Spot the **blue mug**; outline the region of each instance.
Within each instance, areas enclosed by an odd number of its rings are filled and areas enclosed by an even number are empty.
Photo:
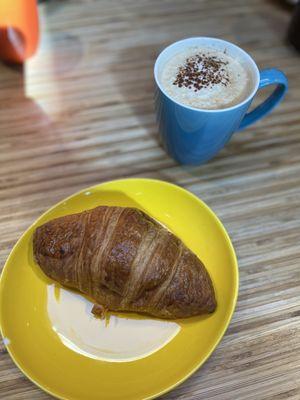
[[[287,77],[281,71],[273,68],[260,71],[252,58],[245,51],[233,44],[220,39],[204,37],[197,37],[182,40],[174,43],[163,50],[155,61],[154,74],[156,84],[155,103],[158,124],[162,143],[168,154],[181,164],[199,165],[214,157],[225,145],[230,139],[234,132],[243,129],[257,121],[270,112],[282,99],[288,87]],[[235,105],[227,108],[217,109],[201,109],[182,104],[172,98],[164,89],[160,81],[161,72],[166,62],[174,55],[191,46],[212,47],[222,51],[226,50],[233,58],[238,57],[252,74],[253,88],[247,98]],[[276,85],[274,91],[264,102],[248,113],[247,112],[258,89],[269,85]]]

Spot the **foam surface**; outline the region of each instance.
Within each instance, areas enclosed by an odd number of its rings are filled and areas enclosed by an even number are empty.
[[[225,52],[211,47],[200,47],[188,47],[181,52],[176,54],[167,61],[162,70],[160,81],[166,92],[176,101],[195,108],[212,109],[220,109],[232,106],[244,100],[250,93],[253,87],[251,76],[243,64],[242,60],[232,57]],[[207,57],[214,57],[223,62],[222,68],[224,69],[223,74],[228,77],[228,81],[226,85],[221,83],[216,84],[212,83],[207,87],[202,87],[199,91],[192,87],[179,86],[174,84],[180,68],[184,66],[188,58],[193,57],[198,54],[203,54]],[[205,73],[205,69],[201,63],[199,63],[199,73]]]

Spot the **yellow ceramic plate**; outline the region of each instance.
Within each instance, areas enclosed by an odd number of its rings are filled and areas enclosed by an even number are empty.
[[[109,182],[95,186],[74,195],[56,205],[38,219],[24,234],[15,246],[6,263],[0,280],[0,320],[1,332],[10,355],[21,370],[34,382],[46,391],[59,398],[73,400],[113,399],[128,400],[153,398],[175,387],[201,366],[215,348],[225,332],[235,307],[238,289],[238,269],[235,254],[229,238],[223,226],[211,210],[195,196],[180,188],[165,182],[145,179],[128,179]],[[133,206],[142,209],[165,225],[183,240],[186,245],[202,259],[211,276],[215,287],[218,304],[216,312],[211,315],[176,321],[163,321],[135,315],[114,315],[107,321],[102,321],[91,316],[90,310],[92,305],[89,300],[76,293],[59,287],[45,277],[34,262],[32,255],[32,234],[35,227],[53,218],[91,208],[100,205]]]

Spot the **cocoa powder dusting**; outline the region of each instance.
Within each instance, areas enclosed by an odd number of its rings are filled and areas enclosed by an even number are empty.
[[[225,86],[229,83],[229,78],[224,68],[224,66],[228,64],[228,62],[220,60],[215,56],[211,56],[204,54],[197,54],[193,56],[188,58],[187,57],[185,64],[181,67],[179,67],[178,72],[174,81],[172,85],[177,85],[179,88],[184,87],[192,89],[196,92],[204,88],[210,87],[216,84],[221,84]]]

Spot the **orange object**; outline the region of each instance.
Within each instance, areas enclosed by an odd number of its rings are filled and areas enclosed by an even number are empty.
[[[39,37],[38,10],[36,0],[0,0],[0,59],[11,62],[20,63],[24,62],[27,58],[34,54],[37,48]]]

